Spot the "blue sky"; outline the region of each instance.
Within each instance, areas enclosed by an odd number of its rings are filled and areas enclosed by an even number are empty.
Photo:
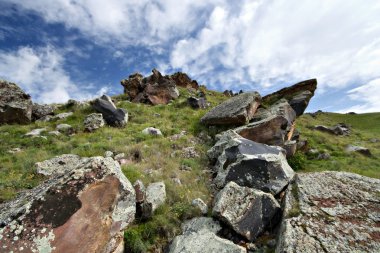
[[[192,78],[214,90],[257,90],[263,95],[281,88],[309,78],[318,78],[318,90],[307,111],[319,110],[341,112],[367,112],[380,111],[380,0],[361,0],[252,0],[248,1],[208,0],[199,1],[193,0],[178,1],[174,0],[151,1],[145,0],[32,0],[0,0],[0,78],[17,83],[30,94],[36,102],[66,102],[69,98],[86,99],[106,93],[112,95],[122,93],[120,80],[137,71],[147,76],[153,67],[167,74],[180,71],[188,73]]]

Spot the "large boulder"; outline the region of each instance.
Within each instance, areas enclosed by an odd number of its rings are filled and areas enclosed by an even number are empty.
[[[122,80],[121,83],[124,88],[124,92],[128,95],[130,100],[134,102],[146,103],[154,105],[161,104],[168,104],[172,100],[178,98],[179,92],[176,87],[176,82],[169,76],[163,76],[158,70],[154,69],[152,71],[152,75],[144,78],[143,79],[142,75],[137,73],[132,75],[127,79]]]
[[[291,138],[292,131],[294,122],[296,118],[296,113],[288,103],[288,102],[284,100],[280,100],[269,108],[267,109],[260,109],[253,119],[253,122],[235,129],[235,133],[236,132],[243,137],[253,141],[270,145],[274,145],[283,146],[285,142]]]
[[[170,76],[170,78],[175,82],[177,86],[187,88],[192,88],[197,90],[199,87],[199,86],[196,80],[192,80],[186,73],[178,72],[177,72]]]
[[[48,115],[54,115],[55,106],[54,105],[44,104],[40,104],[34,103],[32,109],[32,118],[34,121],[44,117]]]
[[[309,79],[311,80],[306,80],[293,85],[294,86],[287,87],[268,95],[264,96],[262,100],[262,104],[271,105],[279,100],[279,99],[284,98],[287,100],[298,116],[302,115],[308,105],[309,101],[314,95],[314,93],[317,87],[317,79]]]
[[[298,174],[295,178],[295,182],[288,187],[285,198],[285,208],[277,245],[276,253],[285,252],[289,253],[304,252],[314,253],[319,252],[378,252],[380,248],[379,224],[380,220],[380,180],[361,176],[352,173],[338,172],[323,172],[321,173],[310,173]]]
[[[56,174],[36,188],[21,194],[14,200],[0,205],[0,237],[2,249],[8,252],[50,252],[123,252],[123,230],[134,220],[135,212],[135,193],[131,184],[123,174],[119,165],[111,158],[93,157],[75,167],[68,173]]]
[[[216,137],[220,140],[208,151],[208,155],[211,160],[216,162],[214,168],[216,175],[214,182],[217,187],[221,188],[229,182],[233,181],[242,186],[246,186],[274,194],[275,195],[281,192],[287,186],[289,182],[294,176],[294,172],[287,162],[285,150],[276,146],[269,146],[264,144],[253,142],[238,135],[234,132],[230,130]]]
[[[280,221],[281,215],[281,210],[280,206],[271,194],[256,190],[246,187],[242,187],[233,182],[230,182],[216,195],[213,210],[213,215],[230,226],[233,230],[247,239],[247,240],[252,241],[255,239],[267,229],[272,227]]]
[[[171,244],[168,253],[200,253],[207,252],[230,253],[247,253],[246,249],[242,247],[237,245],[230,241],[219,237],[216,234],[222,229],[218,221],[216,221],[211,218],[199,217],[200,218],[195,218],[183,224],[182,229],[182,235],[175,237]]]
[[[124,127],[128,121],[128,112],[123,109],[119,108],[116,108],[116,107],[112,101],[108,96],[103,95],[102,97],[95,99],[92,103],[92,107],[98,112],[102,114],[104,119],[106,123],[112,126],[119,127]]]
[[[231,98],[225,101],[217,106],[213,108],[201,118],[201,123],[208,125],[242,125],[248,122],[252,118],[261,102],[261,96],[256,91],[251,93],[243,93],[237,96]]]
[[[13,124],[11,123],[27,124],[31,122],[32,116],[32,110],[33,104],[29,95],[24,92],[21,88],[17,86],[17,84],[1,80],[0,79],[0,124]]]

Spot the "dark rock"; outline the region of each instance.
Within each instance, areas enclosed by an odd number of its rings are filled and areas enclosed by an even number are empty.
[[[281,216],[281,210],[280,206],[271,194],[266,193],[246,187],[242,187],[233,182],[229,182],[216,196],[213,211],[213,216],[216,217],[230,226],[234,231],[243,236],[248,240],[252,241],[258,237],[266,229],[277,224],[280,220]]]
[[[129,97],[131,101],[135,102],[146,103],[155,105],[160,104],[167,104],[171,101],[179,97],[179,93],[176,87],[176,81],[168,76],[163,76],[160,72],[153,68],[151,76],[143,78],[142,75],[137,73],[132,75],[127,79],[122,80],[121,83],[124,87],[124,91]],[[176,75],[177,80],[181,80],[185,77],[182,75]]]
[[[195,98],[197,97],[190,97],[187,99],[187,103],[194,109],[206,109],[208,107],[208,103],[205,97]]]
[[[0,230],[1,246],[8,252],[21,252],[20,247],[29,252],[121,252],[123,248],[123,232],[134,219],[135,213],[135,193],[131,184],[123,174],[119,165],[111,158],[94,157],[85,159],[68,173],[56,174],[36,188],[22,193],[14,200],[0,205],[0,222],[2,229]]]
[[[262,103],[271,105],[280,99],[285,98],[289,103],[296,113],[297,117],[298,116],[302,115],[308,105],[311,98],[312,98],[317,87],[317,79],[309,79],[311,80],[306,80],[298,83],[292,86],[284,88],[280,90],[266,96],[262,98]]]
[[[293,124],[295,120],[296,116],[295,112],[289,104],[284,100],[280,100],[268,109],[260,109],[254,117],[254,121],[246,125],[235,129],[236,132],[243,137],[253,141],[270,145],[274,145],[283,146],[286,141],[292,138],[292,132],[294,128]]]
[[[34,103],[32,109],[32,120],[34,120],[34,121],[44,117],[48,115],[54,115],[55,106],[46,104],[41,105],[36,103]]]
[[[168,253],[198,253],[209,252],[232,253],[247,253],[246,249],[242,247],[237,245],[230,241],[219,237],[216,234],[222,229],[218,221],[216,221],[211,218],[203,217],[199,217],[186,222],[182,226],[182,235],[176,236],[171,244]]]
[[[92,107],[98,112],[102,114],[104,119],[106,123],[112,126],[119,127],[124,127],[128,121],[128,114],[124,109],[118,108],[118,110],[111,100],[107,98],[109,96],[102,96],[102,97],[95,99],[92,103]]]
[[[349,145],[348,145],[346,149],[346,151],[350,153],[355,152],[356,152],[369,157],[372,155],[369,149],[364,147]]]
[[[276,252],[296,253],[301,252],[315,253],[320,252],[377,252],[380,247],[380,240],[378,226],[380,219],[379,213],[380,207],[380,180],[361,176],[352,173],[334,172],[324,172],[320,173],[304,173],[296,175],[294,184],[289,185],[285,197],[285,208],[277,243]]]
[[[260,104],[261,97],[256,91],[251,93],[244,93],[238,96],[230,98],[212,109],[201,118],[201,123],[208,125],[241,125],[246,123],[252,118]]]
[[[332,127],[327,127],[322,125],[318,125],[314,127],[315,130],[319,130],[320,131],[325,132],[336,135],[349,135],[350,131],[349,127],[345,124],[344,123],[340,123]]]
[[[214,169],[217,174],[214,181],[217,187],[221,188],[229,182],[233,181],[242,186],[246,186],[274,194],[275,195],[281,192],[288,184],[294,174],[293,170],[288,164],[286,159],[285,152],[282,148],[254,142],[244,138],[231,131],[228,131],[217,137],[220,140],[208,151],[208,155],[211,161],[216,160]]]
[[[295,141],[285,141],[285,142],[283,146],[283,147],[286,152],[286,157],[288,158],[294,156],[295,152],[296,154],[297,148],[297,142]]]
[[[15,83],[11,83],[6,81],[0,80],[0,124],[14,124],[12,123],[26,124],[30,123],[32,118],[32,109],[33,105],[30,96],[27,94],[19,87]]]
[[[233,97],[234,95],[232,90],[226,90],[222,93],[227,97]]]

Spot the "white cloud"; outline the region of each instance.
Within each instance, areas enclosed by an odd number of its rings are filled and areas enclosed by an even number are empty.
[[[63,68],[64,60],[63,56],[50,46],[41,48],[35,49],[28,47],[22,47],[15,51],[8,52],[4,51],[0,51],[0,78],[16,83],[32,96],[33,101],[48,103],[53,103],[64,102],[71,98],[78,99],[82,99],[91,97],[90,93],[82,90],[75,84],[73,82],[70,77]]]
[[[356,88],[349,91],[347,93],[350,99],[356,101],[361,104],[350,107],[341,112],[351,112],[351,111],[360,113],[373,112],[380,112],[380,101],[379,97],[380,91],[380,77],[371,81],[367,84]]]

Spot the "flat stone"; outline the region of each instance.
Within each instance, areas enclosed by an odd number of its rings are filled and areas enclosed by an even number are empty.
[[[31,137],[36,137],[41,136],[41,135],[44,131],[45,133],[47,129],[45,128],[40,128],[38,129],[34,129],[31,131],[25,134],[24,136]]]
[[[371,153],[369,149],[364,147],[356,146],[352,145],[348,145],[346,149],[346,151],[350,153],[354,152],[359,153],[366,156],[370,157],[371,155]]]

